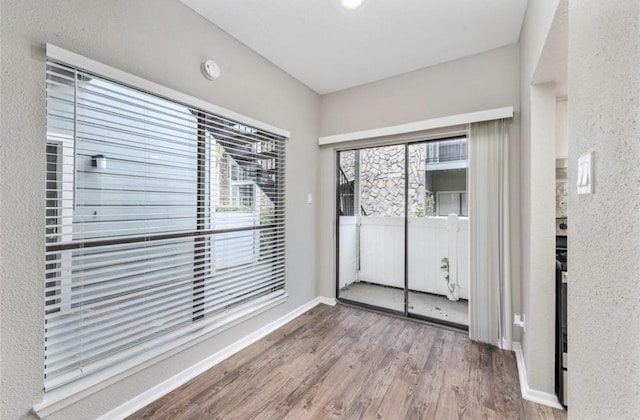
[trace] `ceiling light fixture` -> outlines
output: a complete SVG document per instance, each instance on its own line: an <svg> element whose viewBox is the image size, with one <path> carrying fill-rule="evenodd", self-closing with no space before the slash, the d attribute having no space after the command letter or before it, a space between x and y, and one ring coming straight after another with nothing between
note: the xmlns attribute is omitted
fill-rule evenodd
<svg viewBox="0 0 640 420"><path fill-rule="evenodd" d="M344 8L351 10L352 10L356 9L362 5L363 0L342 0L342 4Z"/></svg>

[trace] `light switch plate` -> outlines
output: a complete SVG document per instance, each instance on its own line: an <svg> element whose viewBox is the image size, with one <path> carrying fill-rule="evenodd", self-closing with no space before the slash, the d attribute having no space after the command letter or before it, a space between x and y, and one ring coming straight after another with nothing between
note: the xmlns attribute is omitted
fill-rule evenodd
<svg viewBox="0 0 640 420"><path fill-rule="evenodd" d="M593 152L582 153L578 160L577 189L578 195L593 194Z"/></svg>

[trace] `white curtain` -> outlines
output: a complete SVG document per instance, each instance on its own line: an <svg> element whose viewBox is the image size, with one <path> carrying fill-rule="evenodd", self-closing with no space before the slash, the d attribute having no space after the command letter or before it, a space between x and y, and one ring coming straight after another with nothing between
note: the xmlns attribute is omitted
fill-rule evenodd
<svg viewBox="0 0 640 420"><path fill-rule="evenodd" d="M508 120L497 120L471 124L469 132L469 168L468 181L470 221L470 292L469 301L470 323L469 333L472 339L507 349L511 349L511 289L509 243L510 226L509 221L509 155Z"/></svg>

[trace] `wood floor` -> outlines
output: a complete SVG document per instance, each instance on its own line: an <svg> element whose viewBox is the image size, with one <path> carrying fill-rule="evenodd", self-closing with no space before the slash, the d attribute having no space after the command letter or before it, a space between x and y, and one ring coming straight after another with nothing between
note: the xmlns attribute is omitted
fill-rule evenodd
<svg viewBox="0 0 640 420"><path fill-rule="evenodd" d="M513 353L470 341L465 335L415 322L339 305L332 307L320 305L290 323L133 415L132 419L423 419L566 419L566 413L526 401L521 398L515 359Z"/></svg>

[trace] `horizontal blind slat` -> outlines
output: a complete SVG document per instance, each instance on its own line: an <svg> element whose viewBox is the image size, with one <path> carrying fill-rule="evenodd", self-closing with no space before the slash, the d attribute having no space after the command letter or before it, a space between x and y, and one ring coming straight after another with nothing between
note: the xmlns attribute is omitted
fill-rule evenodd
<svg viewBox="0 0 640 420"><path fill-rule="evenodd" d="M90 333L94 327L104 328L109 325L127 322L144 317L146 312L158 310L163 310L167 311L175 307L183 307L184 304L192 301L184 299L186 290L177 293L165 287L165 290L154 290L152 302L141 310L137 303L126 302L120 305L115 305L109 308L109 312L101 313L93 313L84 317L82 327L84 333ZM64 338L75 333L79 327L72 316L67 318L58 320L55 324L51 324L48 329L49 336L48 345L55 344L54 340ZM280 269L272 272L279 274L275 279L284 281L283 271ZM270 280L274 279L272 275Z"/></svg>
<svg viewBox="0 0 640 420"><path fill-rule="evenodd" d="M187 305L191 300L182 299L175 302L183 309L175 312L173 318L168 310L162 317L162 322L158 322L158 318L146 319L142 316L129 318L127 323L121 322L118 328L111 328L107 330L108 336L101 334L95 334L96 331L105 331L102 323L91 328L85 329L83 324L80 328L84 337L82 344L78 343L75 337L65 337L61 340L53 339L47 342L46 357L60 355L57 361L49 364L50 369L68 358L75 358L73 348L81 347L82 356L89 358L100 352L104 352L109 345L117 346L137 341L140 335L145 335L145 324L147 328L158 325L174 324L183 319L193 318L193 309L191 305ZM203 312L212 312L226 305L247 295L263 291L279 281L268 276L263 276L252 284L239 289L233 293L229 291L220 292L223 296L210 305L206 304L207 297L205 295ZM126 336L128 340L115 340Z"/></svg>
<svg viewBox="0 0 640 420"><path fill-rule="evenodd" d="M109 298L119 293L128 293L132 294L142 289L147 290L154 286L154 280L162 284L168 275L173 279L172 284L176 286L187 282L212 277L216 278L215 282L209 280L209 283L216 284L230 278L235 278L240 275L247 276L264 269L264 263L258 263L243 267L235 271L222 271L213 273L210 265L205 264L196 267L204 273L200 274L193 274L188 271L180 270L180 268L189 268L188 264L184 263L166 270L166 266L160 269L142 273L136 272L123 278L112 277L95 284L104 284L104 287L90 287L92 283L73 286L75 290L63 291L67 289L73 289L69 286L55 287L58 292L54 295L57 300L68 300L71 304L80 299L86 301L82 308L88 308L99 305L95 300ZM272 257L268 260L273 264L285 259L283 255L276 257ZM66 304L61 303L57 305L50 305L49 309L56 309ZM180 281L180 276L189 275L187 280ZM74 284L74 279L69 279L68 283ZM144 280L145 284L140 284Z"/></svg>
<svg viewBox="0 0 640 420"><path fill-rule="evenodd" d="M171 342L175 340L185 341L190 333L199 330L203 330L207 328L206 324L199 323L185 326L148 341L136 347L127 349L123 351L95 362L90 365L74 369L46 379L45 384L45 389L53 389L66 384L83 375L88 375L109 367L126 364L128 359L132 358L138 355L148 353L152 356L158 354L167 349ZM229 313L216 315L210 321L208 325L215 326L221 319L243 310L248 306L253 305L263 305L281 298L284 294L284 290L278 290L267 295L259 297L253 301L230 309Z"/></svg>

